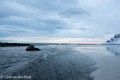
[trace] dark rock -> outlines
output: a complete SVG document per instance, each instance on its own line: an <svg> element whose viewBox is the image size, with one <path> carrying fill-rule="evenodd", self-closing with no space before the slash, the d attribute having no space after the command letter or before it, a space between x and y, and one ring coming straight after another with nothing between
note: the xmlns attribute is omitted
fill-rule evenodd
<svg viewBox="0 0 120 80"><path fill-rule="evenodd" d="M40 49L38 48L36 48L32 45L31 45L25 49L27 50L25 51L40 51Z"/></svg>
<svg viewBox="0 0 120 80"><path fill-rule="evenodd" d="M19 43L0 43L0 47L9 47L22 46L30 46L31 44Z"/></svg>

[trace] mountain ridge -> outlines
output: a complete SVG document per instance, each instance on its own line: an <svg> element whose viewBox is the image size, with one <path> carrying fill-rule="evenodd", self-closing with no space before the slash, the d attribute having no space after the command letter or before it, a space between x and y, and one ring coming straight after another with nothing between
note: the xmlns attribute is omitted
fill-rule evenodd
<svg viewBox="0 0 120 80"><path fill-rule="evenodd" d="M106 41L105 44L120 44L120 34L116 34L114 37L109 40Z"/></svg>

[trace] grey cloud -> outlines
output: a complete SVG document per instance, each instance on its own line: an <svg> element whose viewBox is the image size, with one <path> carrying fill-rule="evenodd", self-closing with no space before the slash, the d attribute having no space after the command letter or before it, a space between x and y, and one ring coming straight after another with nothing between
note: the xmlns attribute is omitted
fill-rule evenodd
<svg viewBox="0 0 120 80"><path fill-rule="evenodd" d="M89 30L85 28L77 28L79 29L83 31Z"/></svg>
<svg viewBox="0 0 120 80"><path fill-rule="evenodd" d="M93 3L93 0L0 0L0 37L8 36L14 36L16 37L21 35L22 36L30 36L47 37L51 38L52 37L61 37L70 38L68 37L87 38L98 37L98 35L93 35L96 33L103 35L104 34L115 34L119 32L120 26L119 22L120 20L119 1L117 0L95 0ZM4 29L3 31L2 27L3 25L7 25L8 29Z"/></svg>
<svg viewBox="0 0 120 80"><path fill-rule="evenodd" d="M4 1L2 2L0 13L1 11L0 15L2 18L0 20L0 25L15 26L13 27L14 31L11 32L11 30L4 31L4 35L6 33L11 34L11 35L15 33L19 33L20 31L20 33L25 35L28 36L25 34L33 34L33 33L26 31L21 28L25 28L26 30L28 29L35 30L35 32L34 33L39 34L37 35L41 34L45 36L46 35L52 35L52 34L57 32L55 31L64 27L64 25L61 21L54 19L52 19L48 17L49 18L45 17L48 15L43 14L44 12L43 13L38 9L34 7L30 7L20 3L14 2L5 1L4 3ZM17 8L16 5L21 6ZM12 5L10 4L16 4L14 5L10 6ZM27 11L24 11L25 10Z"/></svg>
<svg viewBox="0 0 120 80"><path fill-rule="evenodd" d="M70 8L72 9L68 9L62 12L61 14L62 16L70 18L71 17L79 17L80 18L81 17L90 15L90 13L84 10L77 8Z"/></svg>
<svg viewBox="0 0 120 80"><path fill-rule="evenodd" d="M23 4L24 4L36 7L44 11L49 12L57 12L55 11L59 12L66 9L70 7L74 7L74 4L78 4L77 3L78 0L50 0L52 1L46 0L17 0L19 2ZM14 1L15 1L15 0L14 0Z"/></svg>

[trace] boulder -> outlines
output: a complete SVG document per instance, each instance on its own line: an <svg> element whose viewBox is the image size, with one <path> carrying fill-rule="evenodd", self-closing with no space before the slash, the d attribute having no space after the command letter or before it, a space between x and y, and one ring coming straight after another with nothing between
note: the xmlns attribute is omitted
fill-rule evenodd
<svg viewBox="0 0 120 80"><path fill-rule="evenodd" d="M25 49L27 50L25 51L40 51L40 49L35 47L32 45L31 45Z"/></svg>

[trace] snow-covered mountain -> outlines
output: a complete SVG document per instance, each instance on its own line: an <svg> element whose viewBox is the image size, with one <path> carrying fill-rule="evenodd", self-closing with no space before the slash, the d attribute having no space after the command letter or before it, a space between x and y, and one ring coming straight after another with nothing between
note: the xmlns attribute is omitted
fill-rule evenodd
<svg viewBox="0 0 120 80"><path fill-rule="evenodd" d="M120 34L116 34L114 37L109 40L106 41L105 44L120 44Z"/></svg>

